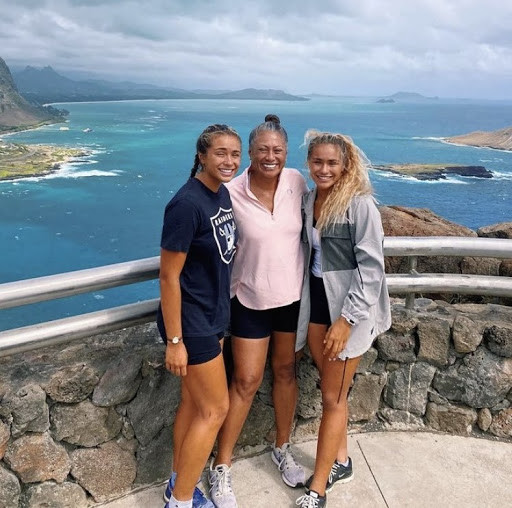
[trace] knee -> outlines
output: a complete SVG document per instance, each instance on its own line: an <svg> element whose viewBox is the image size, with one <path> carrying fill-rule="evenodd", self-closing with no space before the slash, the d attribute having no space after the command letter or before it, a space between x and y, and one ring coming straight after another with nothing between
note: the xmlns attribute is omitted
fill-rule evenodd
<svg viewBox="0 0 512 508"><path fill-rule="evenodd" d="M341 413L346 412L347 408L347 394L343 392L340 395L339 391L327 391L322 388L322 404L324 412L336 412Z"/></svg>
<svg viewBox="0 0 512 508"><path fill-rule="evenodd" d="M227 415L229 408L229 399L227 396L225 400L215 406L210 406L200 409L200 417L207 422L210 427L215 428L220 428L222 425Z"/></svg>
<svg viewBox="0 0 512 508"><path fill-rule="evenodd" d="M294 384L296 380L296 369L295 362L289 362L287 363L273 364L272 368L274 380L274 382L279 382L289 384Z"/></svg>
<svg viewBox="0 0 512 508"><path fill-rule="evenodd" d="M263 379L263 375L249 374L235 375L232 382L237 394L243 399L252 399L256 393L261 384Z"/></svg>

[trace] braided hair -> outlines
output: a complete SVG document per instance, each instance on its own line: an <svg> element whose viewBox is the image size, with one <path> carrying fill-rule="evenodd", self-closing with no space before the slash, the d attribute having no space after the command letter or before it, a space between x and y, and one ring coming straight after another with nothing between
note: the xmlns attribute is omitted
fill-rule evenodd
<svg viewBox="0 0 512 508"><path fill-rule="evenodd" d="M207 151L211 146L213 138L218 135L228 135L236 137L241 144L241 139L238 133L231 127L225 124L214 124L205 128L196 141L196 152L194 160L194 164L189 177L194 178L198 171L202 171L202 166L199 158L199 154L206 154Z"/></svg>

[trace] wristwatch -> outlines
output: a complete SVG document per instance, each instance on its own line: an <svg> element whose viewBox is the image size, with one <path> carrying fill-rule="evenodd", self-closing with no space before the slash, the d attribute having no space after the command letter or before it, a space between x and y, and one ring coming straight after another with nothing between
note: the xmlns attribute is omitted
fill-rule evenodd
<svg viewBox="0 0 512 508"><path fill-rule="evenodd" d="M181 340L182 342L182 337L174 336L175 337L171 338L169 342L173 344L178 344Z"/></svg>

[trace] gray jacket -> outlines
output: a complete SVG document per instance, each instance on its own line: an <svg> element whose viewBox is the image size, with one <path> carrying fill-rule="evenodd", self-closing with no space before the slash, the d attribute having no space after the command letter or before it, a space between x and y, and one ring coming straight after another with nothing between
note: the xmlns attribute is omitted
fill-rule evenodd
<svg viewBox="0 0 512 508"><path fill-rule="evenodd" d="M354 324L346 347L339 355L340 359L353 358L361 355L369 349L375 337L386 330L391 326L391 317L389 299L384 270L383 240L384 236L380 214L371 195L353 197L345 216L321 232L321 259L323 279L332 323L342 315ZM302 240L305 258L304 280L297 333L296 351L305 346L310 312L310 300L309 285L313 219L313 210L316 193L315 189L304 195L302 204L303 222Z"/></svg>

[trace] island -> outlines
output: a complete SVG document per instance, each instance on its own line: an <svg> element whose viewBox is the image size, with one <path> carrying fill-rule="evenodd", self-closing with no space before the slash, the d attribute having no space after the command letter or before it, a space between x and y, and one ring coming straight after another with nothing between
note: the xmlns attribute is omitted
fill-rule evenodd
<svg viewBox="0 0 512 508"><path fill-rule="evenodd" d="M415 178L419 180L437 180L446 179L448 175L456 175L468 177L488 178L492 178L493 175L491 171L482 166L468 166L456 164L425 164L411 163L409 164L401 164L379 165L373 166L373 170L390 172L402 176L406 176Z"/></svg>
<svg viewBox="0 0 512 508"><path fill-rule="evenodd" d="M62 164L90 154L86 150L75 148L67 148L55 146L43 145L29 145L13 143L5 143L0 140L0 180L8 180L47 175L58 170Z"/></svg>
<svg viewBox="0 0 512 508"><path fill-rule="evenodd" d="M466 145L477 147L484 147L509 151L512 150L512 127L508 127L494 131L477 131L462 135L444 138L442 139L445 141L451 143Z"/></svg>

